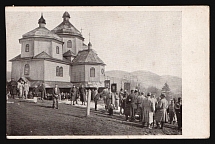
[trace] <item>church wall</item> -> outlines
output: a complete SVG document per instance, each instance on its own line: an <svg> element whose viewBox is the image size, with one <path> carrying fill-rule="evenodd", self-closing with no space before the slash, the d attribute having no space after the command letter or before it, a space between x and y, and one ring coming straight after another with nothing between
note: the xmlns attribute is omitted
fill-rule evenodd
<svg viewBox="0 0 215 144"><path fill-rule="evenodd" d="M76 51L78 54L78 51L84 50L82 49L83 45L83 41L77 38L75 38L76 44Z"/></svg>
<svg viewBox="0 0 215 144"><path fill-rule="evenodd" d="M83 65L77 65L75 66L71 66L71 81L74 82L81 82L85 81L84 77L85 78L84 70L85 66Z"/></svg>
<svg viewBox="0 0 215 144"><path fill-rule="evenodd" d="M74 53L76 53L76 50L75 39L71 37L63 37L63 43L64 41L63 49L63 53L67 52L69 50L73 52ZM67 45L67 41L70 40L72 41L72 48L68 48Z"/></svg>
<svg viewBox="0 0 215 144"><path fill-rule="evenodd" d="M85 65L85 81L89 81L93 82L94 81L99 82L97 81L102 81L101 76L101 72L100 65ZM90 77L90 68L93 67L95 68L95 77Z"/></svg>
<svg viewBox="0 0 215 144"><path fill-rule="evenodd" d="M16 80L17 80L21 77L23 76L25 77L29 77L33 80L43 80L44 78L44 64L43 60L39 61L32 61L28 60L24 60L22 61L13 61L12 63L12 67L11 76ZM29 64L30 68L29 75L24 75L24 68L26 64Z"/></svg>
<svg viewBox="0 0 215 144"><path fill-rule="evenodd" d="M51 48L51 41L41 40L37 41L39 40L35 40L34 43L34 56L35 56L44 51L48 54L51 55L52 55L50 50Z"/></svg>
<svg viewBox="0 0 215 144"><path fill-rule="evenodd" d="M62 48L62 44L54 42L53 40L52 42L52 47L51 52L52 50L51 54L52 52L51 56L54 58L61 59L62 61L63 57L63 53L62 55L63 51ZM56 53L56 49L57 45L59 48L59 54Z"/></svg>
<svg viewBox="0 0 215 144"><path fill-rule="evenodd" d="M33 57L34 53L34 45L33 40L25 40L27 41L22 41L21 44L21 57ZM28 43L29 45L29 52L25 52L26 46Z"/></svg>
<svg viewBox="0 0 215 144"><path fill-rule="evenodd" d="M47 81L55 81L70 82L70 71L69 69L70 65L63 64L54 62L46 61L44 61L44 80ZM63 77L57 76L56 75L56 68L57 66L61 67L62 65L63 69Z"/></svg>

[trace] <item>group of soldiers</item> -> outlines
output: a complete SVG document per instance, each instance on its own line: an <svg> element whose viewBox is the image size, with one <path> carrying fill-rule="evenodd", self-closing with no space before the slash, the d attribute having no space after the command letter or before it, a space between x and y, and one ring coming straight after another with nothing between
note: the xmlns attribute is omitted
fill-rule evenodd
<svg viewBox="0 0 215 144"><path fill-rule="evenodd" d="M160 93L162 94L157 98L155 98L155 95L150 93L150 92L145 95L145 93L140 91L136 89L135 90L131 90L130 94L125 90L121 89L119 93L115 92L111 92L109 88L107 86L100 95L103 97L105 108L109 113L109 115L113 115L113 111L114 109L118 109L118 105L120 108L120 115L125 115L125 120L128 121L134 121L139 118L139 121L142 122L143 127L148 127L149 129L156 128L161 128L162 130L164 123L165 123L169 122L174 124L177 119L178 126L178 130L181 130L182 126L182 102L180 97L179 96L177 103L175 100L171 100L169 104L164 93Z"/></svg>

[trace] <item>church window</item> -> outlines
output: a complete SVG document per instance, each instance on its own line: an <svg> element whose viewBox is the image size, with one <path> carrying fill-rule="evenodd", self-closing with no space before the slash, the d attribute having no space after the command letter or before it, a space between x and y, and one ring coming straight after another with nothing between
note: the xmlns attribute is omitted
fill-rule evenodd
<svg viewBox="0 0 215 144"><path fill-rule="evenodd" d="M95 77L95 68L93 67L91 68L90 69L90 77Z"/></svg>
<svg viewBox="0 0 215 144"><path fill-rule="evenodd" d="M60 67L59 70L59 76L62 77L63 77L63 67Z"/></svg>
<svg viewBox="0 0 215 144"><path fill-rule="evenodd" d="M26 64L24 68L24 75L29 75L30 69L30 68L29 64Z"/></svg>
<svg viewBox="0 0 215 144"><path fill-rule="evenodd" d="M26 44L25 51L25 52L29 52L29 44Z"/></svg>
<svg viewBox="0 0 215 144"><path fill-rule="evenodd" d="M72 41L70 40L67 41L67 46L68 48L72 48Z"/></svg>
<svg viewBox="0 0 215 144"><path fill-rule="evenodd" d="M57 66L56 69L56 76L59 76L59 66Z"/></svg>
<svg viewBox="0 0 215 144"><path fill-rule="evenodd" d="M59 54L59 47L57 45L56 49L56 53Z"/></svg>

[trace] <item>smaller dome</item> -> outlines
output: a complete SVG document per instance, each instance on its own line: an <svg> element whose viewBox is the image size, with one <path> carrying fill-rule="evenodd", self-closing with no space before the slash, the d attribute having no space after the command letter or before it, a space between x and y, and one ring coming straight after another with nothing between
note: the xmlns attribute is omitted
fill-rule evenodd
<svg viewBox="0 0 215 144"><path fill-rule="evenodd" d="M44 20L43 15L40 16L42 17L38 20L38 24L42 23L45 24L46 24L45 19Z"/></svg>
<svg viewBox="0 0 215 144"><path fill-rule="evenodd" d="M66 17L70 18L70 14L66 11L63 15L62 19L63 18L67 18Z"/></svg>

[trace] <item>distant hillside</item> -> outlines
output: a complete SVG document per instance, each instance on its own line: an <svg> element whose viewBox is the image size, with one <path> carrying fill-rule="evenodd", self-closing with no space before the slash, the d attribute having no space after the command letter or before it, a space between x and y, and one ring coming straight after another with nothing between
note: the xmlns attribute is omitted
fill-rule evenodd
<svg viewBox="0 0 215 144"><path fill-rule="evenodd" d="M161 89L166 81L170 87L171 91L175 93L179 93L183 90L181 90L182 86L182 79L178 77L174 76L166 75L161 76L156 74L149 71L145 71L141 70L132 72L131 73L124 71L117 70L113 70L111 71L106 71L106 76L113 77L112 80L113 78L115 82L121 83L121 79L123 78L127 78L129 81L129 76L131 76L134 82L135 81L136 83L137 79L141 86L142 86L146 88L150 86L154 86L158 88L159 89Z"/></svg>

